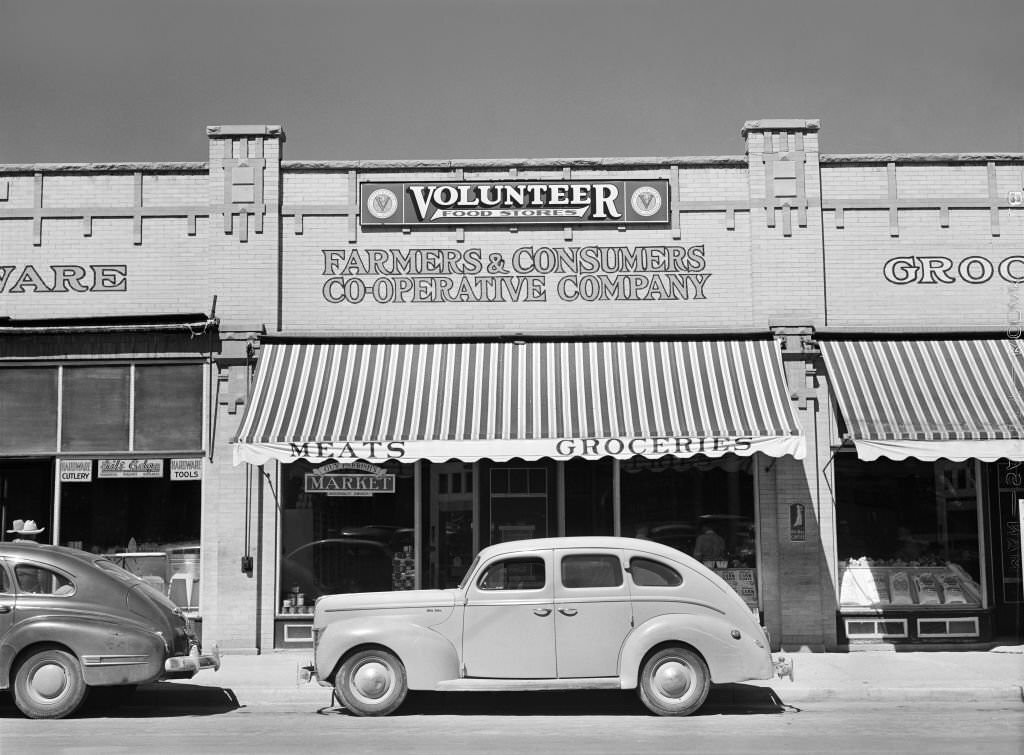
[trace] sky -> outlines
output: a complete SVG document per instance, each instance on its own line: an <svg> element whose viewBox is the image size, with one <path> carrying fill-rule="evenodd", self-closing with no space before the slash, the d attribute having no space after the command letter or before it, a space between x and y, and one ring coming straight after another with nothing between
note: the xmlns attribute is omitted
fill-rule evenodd
<svg viewBox="0 0 1024 755"><path fill-rule="evenodd" d="M757 118L820 118L823 154L910 152L1024 152L1024 3L1019 0L718 0L698 1L617 0L0 0L0 163L164 161L206 161L208 124L276 124L286 131L285 160L613 157L744 154L741 125Z"/></svg>

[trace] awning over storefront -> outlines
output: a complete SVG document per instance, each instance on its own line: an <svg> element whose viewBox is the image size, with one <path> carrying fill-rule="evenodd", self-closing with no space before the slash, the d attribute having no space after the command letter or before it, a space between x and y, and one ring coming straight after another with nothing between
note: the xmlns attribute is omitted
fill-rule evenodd
<svg viewBox="0 0 1024 755"><path fill-rule="evenodd" d="M838 405L860 459L870 461L882 457L900 460L912 457L923 460L947 459L961 461L970 458L991 461L1001 458L1024 459L1024 360L1019 351L1019 342L1007 338L946 340L849 340L821 338L821 346Z"/></svg>
<svg viewBox="0 0 1024 755"><path fill-rule="evenodd" d="M268 342L263 347L252 393L236 439L234 462L356 460L446 460L631 457L751 455L759 451L774 457L790 454L802 459L806 449L787 392L778 346L774 341L722 341L493 342L340 344Z"/></svg>

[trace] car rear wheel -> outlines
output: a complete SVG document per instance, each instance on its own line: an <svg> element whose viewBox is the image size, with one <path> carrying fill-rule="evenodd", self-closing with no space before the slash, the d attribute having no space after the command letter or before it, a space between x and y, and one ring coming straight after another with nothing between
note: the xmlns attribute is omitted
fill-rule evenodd
<svg viewBox="0 0 1024 755"><path fill-rule="evenodd" d="M15 704L28 718L63 718L75 712L84 700L88 689L84 681L80 665L74 654L53 647L30 654L19 663L14 675L13 693Z"/></svg>
<svg viewBox="0 0 1024 755"><path fill-rule="evenodd" d="M364 716L385 716L395 711L405 699L408 689L404 664L392 653L383 649L369 648L356 652L344 661L335 679L335 688L342 705L355 715Z"/></svg>
<svg viewBox="0 0 1024 755"><path fill-rule="evenodd" d="M638 691L643 704L655 714L665 716L686 716L698 710L706 699L710 688L710 674L706 663L700 655L689 649L678 646L657 651L647 660L642 669Z"/></svg>

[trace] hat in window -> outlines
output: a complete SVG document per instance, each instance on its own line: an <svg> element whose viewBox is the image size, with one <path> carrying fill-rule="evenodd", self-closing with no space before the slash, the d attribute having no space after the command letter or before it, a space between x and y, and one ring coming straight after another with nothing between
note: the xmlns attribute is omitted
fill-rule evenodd
<svg viewBox="0 0 1024 755"><path fill-rule="evenodd" d="M17 519L13 521L13 529L6 530L9 534L28 535L32 535L42 533L45 528L38 528L34 520L25 520Z"/></svg>

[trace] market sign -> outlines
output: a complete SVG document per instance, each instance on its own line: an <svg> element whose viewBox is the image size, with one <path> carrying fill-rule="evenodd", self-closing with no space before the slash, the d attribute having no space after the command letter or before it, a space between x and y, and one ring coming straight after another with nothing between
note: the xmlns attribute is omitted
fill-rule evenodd
<svg viewBox="0 0 1024 755"><path fill-rule="evenodd" d="M82 482L92 482L92 461L88 459L83 460L61 459L59 462L59 477L61 483Z"/></svg>
<svg viewBox="0 0 1024 755"><path fill-rule="evenodd" d="M395 493L395 475L387 473L382 467L357 461L345 464L334 462L319 468L313 472L305 475L305 492L324 494L335 497L368 497L378 493Z"/></svg>
<svg viewBox="0 0 1024 755"><path fill-rule="evenodd" d="M363 226L455 226L488 224L507 225L543 224L568 225L577 224L600 225L661 224L669 223L669 187L666 179L629 179L605 181L527 181L362 183L360 189L360 221Z"/></svg>
<svg viewBox="0 0 1024 755"><path fill-rule="evenodd" d="M159 478L163 476L163 459L98 459L98 477L102 479L119 478Z"/></svg>

